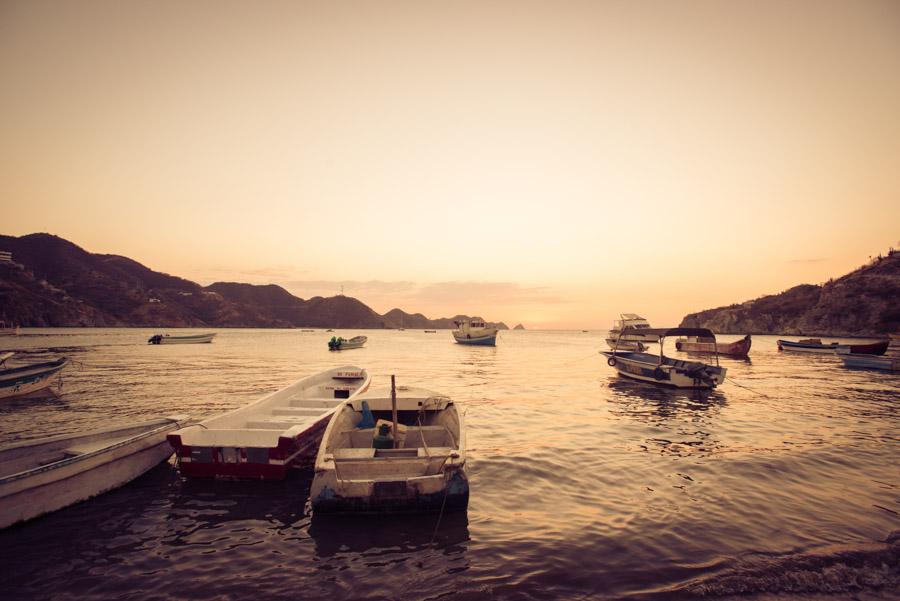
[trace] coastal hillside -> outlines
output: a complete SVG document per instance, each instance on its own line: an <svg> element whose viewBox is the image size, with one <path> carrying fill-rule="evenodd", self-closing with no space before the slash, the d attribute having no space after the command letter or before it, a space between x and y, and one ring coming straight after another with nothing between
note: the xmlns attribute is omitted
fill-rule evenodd
<svg viewBox="0 0 900 601"><path fill-rule="evenodd" d="M430 320L420 314L410 315L396 308L383 317L357 299L348 296L298 298L279 286L226 282L218 282L206 287L182 278L154 271L128 257L91 253L60 237L42 233L16 237L0 235L0 250L12 253L12 261L0 261L0 320L26 327L78 326L83 327L137 326L156 327L320 327L341 328L452 327L452 319Z"/></svg>
<svg viewBox="0 0 900 601"><path fill-rule="evenodd" d="M887 256L880 256L857 270L822 285L799 285L779 294L766 296L739 304L707 310L685 316L681 323L681 327L705 327L722 334L739 334L743 333L836 336L877 336L900 332L900 252L892 249Z"/></svg>

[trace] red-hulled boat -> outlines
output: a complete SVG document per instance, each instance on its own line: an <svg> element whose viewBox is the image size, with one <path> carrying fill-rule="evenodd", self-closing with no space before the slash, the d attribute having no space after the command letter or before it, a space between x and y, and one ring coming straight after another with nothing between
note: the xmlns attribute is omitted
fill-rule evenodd
<svg viewBox="0 0 900 601"><path fill-rule="evenodd" d="M723 355L742 357L747 357L751 346L751 337L748 333L744 338L736 341L724 343L704 338L693 337L682 338L675 341L676 349L680 351L703 353L717 353Z"/></svg>

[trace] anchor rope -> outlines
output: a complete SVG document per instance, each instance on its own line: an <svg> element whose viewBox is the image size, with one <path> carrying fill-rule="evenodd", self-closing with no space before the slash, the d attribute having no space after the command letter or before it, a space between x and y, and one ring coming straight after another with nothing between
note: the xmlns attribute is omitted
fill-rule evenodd
<svg viewBox="0 0 900 601"><path fill-rule="evenodd" d="M733 384L739 387L747 390L753 393L768 399L772 398L767 395L737 382L734 378L730 376L726 376L726 379L730 381Z"/></svg>

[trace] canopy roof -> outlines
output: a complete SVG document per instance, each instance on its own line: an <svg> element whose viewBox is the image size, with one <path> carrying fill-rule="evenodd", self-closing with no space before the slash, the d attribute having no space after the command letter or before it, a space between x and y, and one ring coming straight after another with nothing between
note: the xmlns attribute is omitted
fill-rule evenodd
<svg viewBox="0 0 900 601"><path fill-rule="evenodd" d="M709 329L701 328L684 328L680 327L672 328L635 328L628 326L621 331L622 337L632 334L657 336L660 338L676 335L706 337L715 340L715 335Z"/></svg>

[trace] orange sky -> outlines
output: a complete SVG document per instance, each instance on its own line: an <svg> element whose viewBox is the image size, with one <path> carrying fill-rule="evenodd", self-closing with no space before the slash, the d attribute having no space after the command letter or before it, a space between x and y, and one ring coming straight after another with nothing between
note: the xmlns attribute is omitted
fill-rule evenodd
<svg viewBox="0 0 900 601"><path fill-rule="evenodd" d="M466 313L533 327L607 327L619 312L641 312L655 325L676 325L684 314L842 275L900 239L900 2L696 2L96 2L44 3L0 1L0 173L1 233L15 235L48 230L95 252L121 253L156 269L208 283L219 279L280 284L302 297L346 291L382 313L396 306L433 317Z"/></svg>

